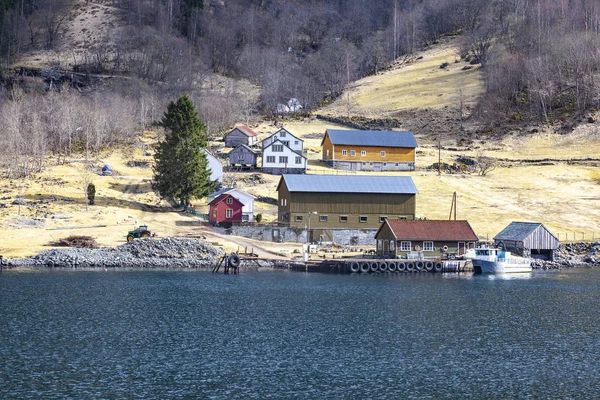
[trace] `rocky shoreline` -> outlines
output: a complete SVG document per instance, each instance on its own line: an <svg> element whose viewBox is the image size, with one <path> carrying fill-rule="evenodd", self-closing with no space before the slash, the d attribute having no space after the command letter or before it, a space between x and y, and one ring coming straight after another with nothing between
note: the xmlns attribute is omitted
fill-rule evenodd
<svg viewBox="0 0 600 400"><path fill-rule="evenodd" d="M201 240L180 238L163 238L161 239L150 239L136 240L115 247L93 248L59 248L42 252L32 257L5 260L5 264L9 267L32 267L77 268L119 268L146 269L175 268L212 268L224 254L223 250Z"/></svg>
<svg viewBox="0 0 600 400"><path fill-rule="evenodd" d="M578 267L600 267L600 242L589 243L581 242L574 243L565 243L561 244L555 261L550 261L534 260L531 266L535 269L554 269Z"/></svg>
<svg viewBox="0 0 600 400"><path fill-rule="evenodd" d="M211 269L216 265L224 254L223 250L203 240L167 237L169 238L135 240L125 244L114 247L96 248L61 248L48 250L31 257L15 259L4 259L4 266L9 268L22 267L47 267L54 268L101 269L115 268L128 269L187 269L198 268ZM562 245L558 252L556 261L547 261L535 260L532 265L534 269L557 269L573 267L591 267L600 266L600 242L593 243L571 243ZM272 262L262 261L242 262L242 267L277 267Z"/></svg>

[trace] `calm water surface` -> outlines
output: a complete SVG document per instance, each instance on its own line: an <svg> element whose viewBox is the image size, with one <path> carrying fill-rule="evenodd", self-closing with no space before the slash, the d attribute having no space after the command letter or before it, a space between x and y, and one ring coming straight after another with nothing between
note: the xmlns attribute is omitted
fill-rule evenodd
<svg viewBox="0 0 600 400"><path fill-rule="evenodd" d="M228 399L368 399L433 398L437 399L540 398L600 399L600 270L580 269L555 272L535 272L526 279L495 279L486 276L425 274L360 276L311 274L277 271L248 272L234 277L203 272L145 271L4 271L0 276L0 399L181 399L185 398Z"/></svg>

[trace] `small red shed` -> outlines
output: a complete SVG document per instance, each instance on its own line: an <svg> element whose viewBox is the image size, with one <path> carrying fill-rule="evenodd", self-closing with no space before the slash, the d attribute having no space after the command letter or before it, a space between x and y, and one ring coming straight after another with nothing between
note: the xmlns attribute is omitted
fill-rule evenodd
<svg viewBox="0 0 600 400"><path fill-rule="evenodd" d="M209 208L209 222L213 224L217 223L221 225L230 226L233 222L242 222L242 209L244 205L241 201L229 194L222 194L213 200L208 204Z"/></svg>

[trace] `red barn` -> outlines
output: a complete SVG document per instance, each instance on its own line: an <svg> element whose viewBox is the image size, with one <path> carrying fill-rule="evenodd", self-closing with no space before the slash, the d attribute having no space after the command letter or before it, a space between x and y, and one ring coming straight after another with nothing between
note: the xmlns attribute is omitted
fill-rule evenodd
<svg viewBox="0 0 600 400"><path fill-rule="evenodd" d="M242 209L244 205L241 201L229 194L222 194L217 197L208 204L209 208L209 222L213 224L230 225L235 222L242 222Z"/></svg>

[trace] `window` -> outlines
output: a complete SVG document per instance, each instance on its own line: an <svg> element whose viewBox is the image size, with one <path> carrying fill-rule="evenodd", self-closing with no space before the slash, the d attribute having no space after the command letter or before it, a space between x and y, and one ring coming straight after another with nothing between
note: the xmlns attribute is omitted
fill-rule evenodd
<svg viewBox="0 0 600 400"><path fill-rule="evenodd" d="M366 151L364 150L361 151L361 156L364 156L362 157L366 156Z"/></svg>
<svg viewBox="0 0 600 400"><path fill-rule="evenodd" d="M395 166L398 167L399 165L399 163L395 163Z"/></svg>
<svg viewBox="0 0 600 400"><path fill-rule="evenodd" d="M327 222L328 220L328 216L324 215L320 215L319 217L319 221L322 222Z"/></svg>
<svg viewBox="0 0 600 400"><path fill-rule="evenodd" d="M297 141L296 139L294 142L295 145L298 145L299 143L298 139Z"/></svg>
<svg viewBox="0 0 600 400"><path fill-rule="evenodd" d="M409 241L402 241L401 243L400 250L403 251L411 251L411 242Z"/></svg>
<svg viewBox="0 0 600 400"><path fill-rule="evenodd" d="M217 216L217 211L216 207L213 211L213 217L216 218Z"/></svg>
<svg viewBox="0 0 600 400"><path fill-rule="evenodd" d="M406 216L399 216L398 219L401 220L406 220L409 218Z"/></svg>
<svg viewBox="0 0 600 400"><path fill-rule="evenodd" d="M347 150L342 150L342 154L343 156L347 156Z"/></svg>
<svg viewBox="0 0 600 400"><path fill-rule="evenodd" d="M295 217L295 221L299 222L303 221L303 216L301 215L296 215Z"/></svg>
<svg viewBox="0 0 600 400"><path fill-rule="evenodd" d="M386 152L385 151L381 151L380 154L381 157L385 157L386 156Z"/></svg>
<svg viewBox="0 0 600 400"><path fill-rule="evenodd" d="M387 166L387 162L386 164L384 161L383 166Z"/></svg>
<svg viewBox="0 0 600 400"><path fill-rule="evenodd" d="M282 142L284 145L289 147L289 143L291 142L288 141L282 141Z"/></svg>
<svg viewBox="0 0 600 400"><path fill-rule="evenodd" d="M288 162L288 157L286 156L280 156L279 159L279 163L282 164L287 164Z"/></svg>
<svg viewBox="0 0 600 400"><path fill-rule="evenodd" d="M281 137L286 137L286 132L285 131L281 131L280 134Z"/></svg>
<svg viewBox="0 0 600 400"><path fill-rule="evenodd" d="M433 241L424 241L423 244L423 251L432 251L434 250Z"/></svg>
<svg viewBox="0 0 600 400"><path fill-rule="evenodd" d="M230 197L226 199L226 204L232 204L233 202L233 198Z"/></svg>
<svg viewBox="0 0 600 400"><path fill-rule="evenodd" d="M283 152L283 145L274 145L272 146L273 148L273 152Z"/></svg>
<svg viewBox="0 0 600 400"><path fill-rule="evenodd" d="M345 216L340 216L339 218L340 222L345 223L348 221L348 216L347 216L343 215Z"/></svg>
<svg viewBox="0 0 600 400"><path fill-rule="evenodd" d="M274 156L267 156L267 158L266 162L269 163L275 163L275 161L276 157Z"/></svg>
<svg viewBox="0 0 600 400"><path fill-rule="evenodd" d="M226 218L232 218L233 214L233 210L231 209L226 209Z"/></svg>
<svg viewBox="0 0 600 400"><path fill-rule="evenodd" d="M380 216L379 221L382 223L386 221L387 217L388 216Z"/></svg>
<svg viewBox="0 0 600 400"><path fill-rule="evenodd" d="M326 150L326 156L329 156L329 150Z"/></svg>
<svg viewBox="0 0 600 400"><path fill-rule="evenodd" d="M366 223L368 219L368 217L366 216L359 216L359 222L362 223Z"/></svg>
<svg viewBox="0 0 600 400"><path fill-rule="evenodd" d="M356 156L356 151L355 150L351 150L350 153L351 156Z"/></svg>
<svg viewBox="0 0 600 400"><path fill-rule="evenodd" d="M300 156L296 156L295 159L295 163L297 164L301 164L302 162L301 158Z"/></svg>
<svg viewBox="0 0 600 400"><path fill-rule="evenodd" d="M286 199L281 199L281 206L286 206Z"/></svg>

